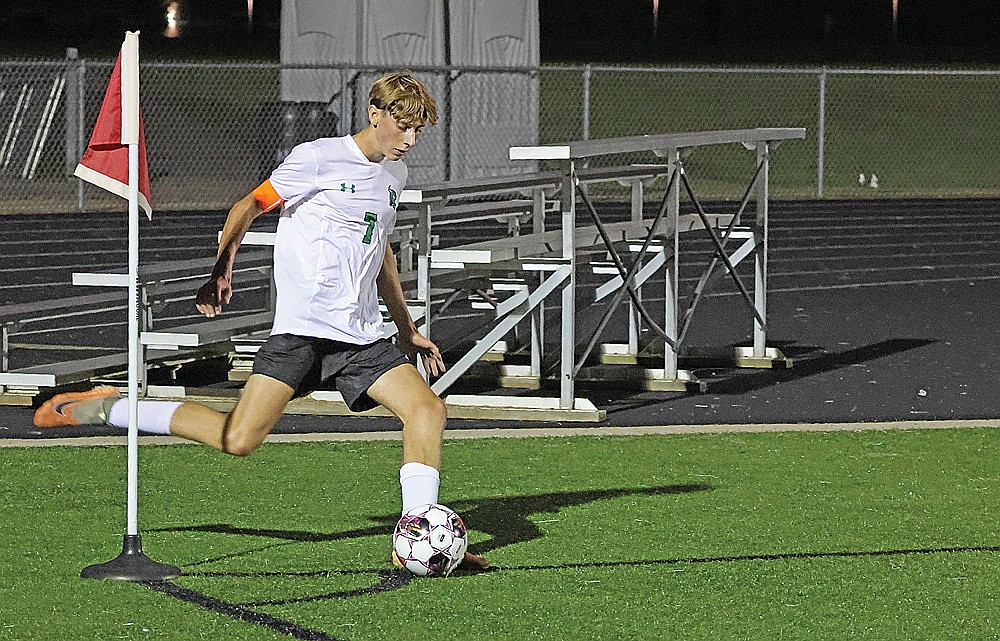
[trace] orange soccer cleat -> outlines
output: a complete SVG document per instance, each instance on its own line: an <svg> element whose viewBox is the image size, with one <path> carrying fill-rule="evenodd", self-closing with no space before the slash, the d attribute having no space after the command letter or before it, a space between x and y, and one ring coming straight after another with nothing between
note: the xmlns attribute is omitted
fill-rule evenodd
<svg viewBox="0 0 1000 641"><path fill-rule="evenodd" d="M89 391L58 394L41 405L34 414L33 421L35 426L45 428L69 426L106 424L111 406L122 397L118 390L112 387L99 387Z"/></svg>

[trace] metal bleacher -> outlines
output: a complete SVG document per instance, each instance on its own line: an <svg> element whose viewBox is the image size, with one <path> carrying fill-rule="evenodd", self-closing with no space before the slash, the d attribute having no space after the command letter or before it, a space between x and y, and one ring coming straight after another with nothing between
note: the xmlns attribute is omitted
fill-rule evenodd
<svg viewBox="0 0 1000 641"><path fill-rule="evenodd" d="M757 367L790 366L792 362L766 343L768 177L772 153L783 141L804 138L804 129L768 128L629 137L510 149L511 160L546 160L558 170L426 185L403 191L393 243L397 248L401 277L412 315L430 338L448 332L451 321L443 312L457 300L467 300L479 313L478 332L446 355L449 370L430 385L448 404L451 417L601 421L603 412L577 393L577 385L603 381L658 390L697 388L698 382L678 365L688 325L700 301L717 282L728 276L737 286L753 319L753 342L730 355L737 364ZM228 352L232 365L230 380L244 380L270 323L269 312L153 328L150 316L142 335L147 366ZM686 160L702 146L736 144L750 150L752 175L742 199L731 213L705 213L687 178ZM42 389L124 370L124 353L27 369L0 372L0 385L10 394L30 396ZM687 310L678 309L679 235L699 233L712 240L712 254ZM198 269L192 264L145 265L139 278L150 295L141 299L146 308ZM592 184L613 183L627 188L631 205L628 221L604 222L589 196ZM558 398L540 392L494 395L448 393L458 381L492 372L501 387L543 390L547 381L559 387ZM289 406L290 412L349 413L336 394L318 392ZM486 240L451 244L452 232L471 222L496 221L502 232ZM628 337L625 343L600 343L611 315L628 298ZM654 153L662 163L584 168L591 160L612 154ZM581 271L599 280L593 300L606 303L604 311L578 310L576 297ZM667 183L657 214L650 218L644 208L644 190L658 179ZM149 388L149 396L198 398L198 390ZM655 286L665 302L654 311L643 300L641 288ZM754 282L747 288L735 271L737 263L753 260ZM249 233L243 244L272 245L273 234ZM114 285L114 276L81 275L79 283ZM640 364L639 353L658 353L662 366L651 368ZM0 321L13 328L14 309L0 307ZM654 348L640 344L641 328L650 329ZM269 258L250 266L269 278ZM546 229L546 213L559 215L559 227ZM756 204L750 223L743 215L752 198ZM679 210L682 191L694 209ZM223 409L235 401L236 395L214 402ZM198 265L206 276L214 260ZM587 224L579 223L580 211L590 216ZM620 365L604 373L600 363ZM727 249L729 241L740 241L736 250ZM558 299L558 312L545 312Z"/></svg>
<svg viewBox="0 0 1000 641"><path fill-rule="evenodd" d="M2 341L2 367L0 371L0 389L4 403L26 404L44 388L55 388L113 376L127 370L127 354L124 347L111 353L10 369L10 354L13 349L44 349L58 351L95 350L86 346L14 343L11 339L34 325L120 309L124 314L126 306L124 290L50 299L0 307L0 337ZM269 326L272 313L268 312L240 316L213 323L204 321L182 328L172 327L169 332L160 332L156 311L172 301L189 299L214 265L215 259L202 259L142 264L139 272L140 328L151 339L143 357L146 367L170 366L228 353L228 344L233 334ZM240 254L235 272L244 286L271 287L271 252L251 250ZM123 288L128 280L116 271L73 273L74 285ZM201 338L193 344L190 339L156 340L162 335L169 336L180 332L201 332Z"/></svg>

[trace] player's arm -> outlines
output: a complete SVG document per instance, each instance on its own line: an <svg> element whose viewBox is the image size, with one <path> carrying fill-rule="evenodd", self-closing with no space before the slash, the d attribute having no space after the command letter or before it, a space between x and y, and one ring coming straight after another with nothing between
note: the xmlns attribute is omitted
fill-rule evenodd
<svg viewBox="0 0 1000 641"><path fill-rule="evenodd" d="M403 351L409 354L420 354L425 368L432 375L437 376L444 373L445 365L437 346L419 332L409 313L404 297L396 263L396 259L391 247L387 246L382 265L377 281L378 291L398 329L398 344Z"/></svg>
<svg viewBox="0 0 1000 641"><path fill-rule="evenodd" d="M222 305L230 302L232 294L232 274L237 251L251 224L260 214L280 205L281 200L270 185L269 181L265 181L261 186L234 204L228 214L221 234L216 263L209 279L199 290L196 297L196 308L210 319L222 312Z"/></svg>

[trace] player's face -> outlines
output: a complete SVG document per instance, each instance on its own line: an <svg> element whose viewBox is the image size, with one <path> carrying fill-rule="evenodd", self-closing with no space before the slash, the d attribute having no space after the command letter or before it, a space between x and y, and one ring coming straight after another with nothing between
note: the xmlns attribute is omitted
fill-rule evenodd
<svg viewBox="0 0 1000 641"><path fill-rule="evenodd" d="M379 110L378 126L375 130L380 152L391 160L400 160L415 144L424 127L423 123L409 123L397 120L387 110Z"/></svg>

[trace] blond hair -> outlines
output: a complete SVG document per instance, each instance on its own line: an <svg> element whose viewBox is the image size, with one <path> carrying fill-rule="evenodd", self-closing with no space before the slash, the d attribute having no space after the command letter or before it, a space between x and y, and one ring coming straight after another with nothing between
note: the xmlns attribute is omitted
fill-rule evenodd
<svg viewBox="0 0 1000 641"><path fill-rule="evenodd" d="M374 83L370 91L370 104L379 109L387 110L393 118L409 126L419 126L425 123L437 124L437 108L436 103L422 83L405 70L385 75Z"/></svg>

